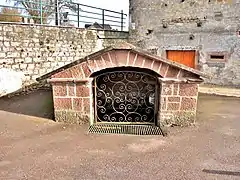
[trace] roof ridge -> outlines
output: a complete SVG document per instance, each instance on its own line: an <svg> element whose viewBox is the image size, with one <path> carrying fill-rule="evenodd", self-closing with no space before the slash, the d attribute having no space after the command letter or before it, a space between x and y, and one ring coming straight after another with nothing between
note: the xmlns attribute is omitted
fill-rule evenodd
<svg viewBox="0 0 240 180"><path fill-rule="evenodd" d="M58 73L64 70L81 63L90 59L92 59L101 54L114 50L130 50L134 52L155 60L163 62L174 67L182 69L203 77L208 77L206 74L198 70L188 67L184 65L165 58L152 54L149 52L133 45L125 41L121 41L112 46L107 47L84 57L79 59L57 69L37 78L36 80L39 81L46 79L54 74Z"/></svg>

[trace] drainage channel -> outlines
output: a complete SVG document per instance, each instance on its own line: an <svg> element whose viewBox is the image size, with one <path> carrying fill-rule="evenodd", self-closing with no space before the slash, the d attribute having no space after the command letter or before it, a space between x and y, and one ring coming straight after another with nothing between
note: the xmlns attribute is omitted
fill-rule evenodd
<svg viewBox="0 0 240 180"><path fill-rule="evenodd" d="M133 125L109 124L94 124L96 125L91 125L89 128L89 133L106 134L123 134L140 135L163 135L163 133L160 127L152 125Z"/></svg>

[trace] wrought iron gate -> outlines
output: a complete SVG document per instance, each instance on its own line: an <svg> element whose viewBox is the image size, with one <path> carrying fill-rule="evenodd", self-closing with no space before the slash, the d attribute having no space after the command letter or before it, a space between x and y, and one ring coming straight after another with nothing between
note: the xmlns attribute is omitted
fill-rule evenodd
<svg viewBox="0 0 240 180"><path fill-rule="evenodd" d="M157 79L156 77L144 72L132 71L124 71L120 71L108 72L100 75L95 78L95 117L96 123L131 123L154 124L155 122L155 118L157 110Z"/></svg>

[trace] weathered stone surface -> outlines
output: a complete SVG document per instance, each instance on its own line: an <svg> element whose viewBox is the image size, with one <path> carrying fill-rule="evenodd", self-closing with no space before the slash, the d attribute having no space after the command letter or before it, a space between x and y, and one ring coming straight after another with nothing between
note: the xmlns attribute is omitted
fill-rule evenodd
<svg viewBox="0 0 240 180"><path fill-rule="evenodd" d="M71 110L72 108L72 99L70 98L55 98L54 96L54 110Z"/></svg>
<svg viewBox="0 0 240 180"><path fill-rule="evenodd" d="M73 110L74 110L78 111L83 112L82 109L83 111L83 106L84 106L83 102L83 98L73 98Z"/></svg>
<svg viewBox="0 0 240 180"><path fill-rule="evenodd" d="M169 65L163 63L160 70L160 73L163 77L167 77L164 75L167 75L167 70L168 72Z"/></svg>
<svg viewBox="0 0 240 180"><path fill-rule="evenodd" d="M197 104L197 100L194 98L183 97L181 103L181 110L193 111L196 110Z"/></svg>
<svg viewBox="0 0 240 180"><path fill-rule="evenodd" d="M162 125L163 126L170 126L174 125L181 126L186 126L190 125L195 122L197 105L198 91L198 84L189 84L185 83L179 84L174 84L162 83L162 92L161 90L162 95L161 96L158 120L158 124ZM173 94L169 93L169 89L174 92Z"/></svg>
<svg viewBox="0 0 240 180"><path fill-rule="evenodd" d="M56 96L67 96L67 91L66 84L62 84L58 83L56 84L54 84L53 89L53 95Z"/></svg>
<svg viewBox="0 0 240 180"><path fill-rule="evenodd" d="M173 93L173 84L162 84L162 95L172 95Z"/></svg>
<svg viewBox="0 0 240 180"><path fill-rule="evenodd" d="M75 98L76 94L76 91L75 93L76 89L76 84L74 83L68 83L67 86L68 86L67 91L68 89L68 96L74 96Z"/></svg>
<svg viewBox="0 0 240 180"><path fill-rule="evenodd" d="M76 87L76 96L79 97L89 97L90 96L90 92L89 88L85 85L81 84L77 84Z"/></svg>
<svg viewBox="0 0 240 180"><path fill-rule="evenodd" d="M83 103L84 111L83 109L84 113L89 114L90 114L90 106L91 106L90 102L90 98L83 98Z"/></svg>
<svg viewBox="0 0 240 180"><path fill-rule="evenodd" d="M75 28L53 27L33 25L7 24L0 24L0 50L1 48L0 57L0 68L12 68L13 65L15 71L22 71L28 81L34 82L35 78L49 72L75 60L77 60L101 49L117 42L122 41L128 36L128 33L116 32L112 34L105 33L104 38L109 36L119 37L119 39L98 39L98 31ZM73 72L74 76L78 72L82 72L79 70ZM34 70L34 73L29 70ZM83 75L79 74L80 78Z"/></svg>
<svg viewBox="0 0 240 180"><path fill-rule="evenodd" d="M164 113L160 116L161 121L160 124L162 127L175 126L189 126L194 124L196 119L196 115L195 112L190 112L192 111L187 112L183 112L179 111L173 114L171 113L162 112Z"/></svg>
<svg viewBox="0 0 240 180"><path fill-rule="evenodd" d="M196 84L185 84L183 83L179 85L179 95L182 96L197 96L198 92L198 85Z"/></svg>
<svg viewBox="0 0 240 180"><path fill-rule="evenodd" d="M179 84L174 84L173 87L173 95L179 95Z"/></svg>
<svg viewBox="0 0 240 180"><path fill-rule="evenodd" d="M175 111L179 110L180 104L181 103L174 103L170 102L172 103L169 102L167 105L167 110L171 111Z"/></svg>
<svg viewBox="0 0 240 180"><path fill-rule="evenodd" d="M130 8L130 42L147 50L150 49L156 49L157 54L163 57L167 57L166 50L196 50L196 55L195 60L196 68L210 75L210 77L205 79L206 83L223 85L240 86L240 53L239 26L240 22L239 15L240 4L239 1L227 0L217 1L219 0L213 0L209 1L199 0L192 1L168 0L161 1L157 0L146 1L142 0L129 0ZM224 62L209 62L209 52L222 52L223 54L227 54ZM223 14L222 19L218 20L215 16L216 12Z"/></svg>
<svg viewBox="0 0 240 180"><path fill-rule="evenodd" d="M171 102L180 102L180 97L168 97L168 101Z"/></svg>
<svg viewBox="0 0 240 180"><path fill-rule="evenodd" d="M172 78L175 77L173 78L177 77L178 73L179 73L179 69L172 67L171 66L168 70L168 71L166 75L166 77Z"/></svg>
<svg viewBox="0 0 240 180"><path fill-rule="evenodd" d="M74 111L55 111L55 121L59 122L63 122L69 124L77 124L81 125L89 123L89 116L85 114L80 113L82 112Z"/></svg>

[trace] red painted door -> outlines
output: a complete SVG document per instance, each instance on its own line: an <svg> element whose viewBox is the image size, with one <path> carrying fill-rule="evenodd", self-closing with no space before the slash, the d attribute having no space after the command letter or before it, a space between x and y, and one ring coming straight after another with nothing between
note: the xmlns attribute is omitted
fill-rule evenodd
<svg viewBox="0 0 240 180"><path fill-rule="evenodd" d="M188 50L184 51L176 50L168 50L167 53L167 58L171 60L182 64L192 68L195 68L195 51Z"/></svg>

